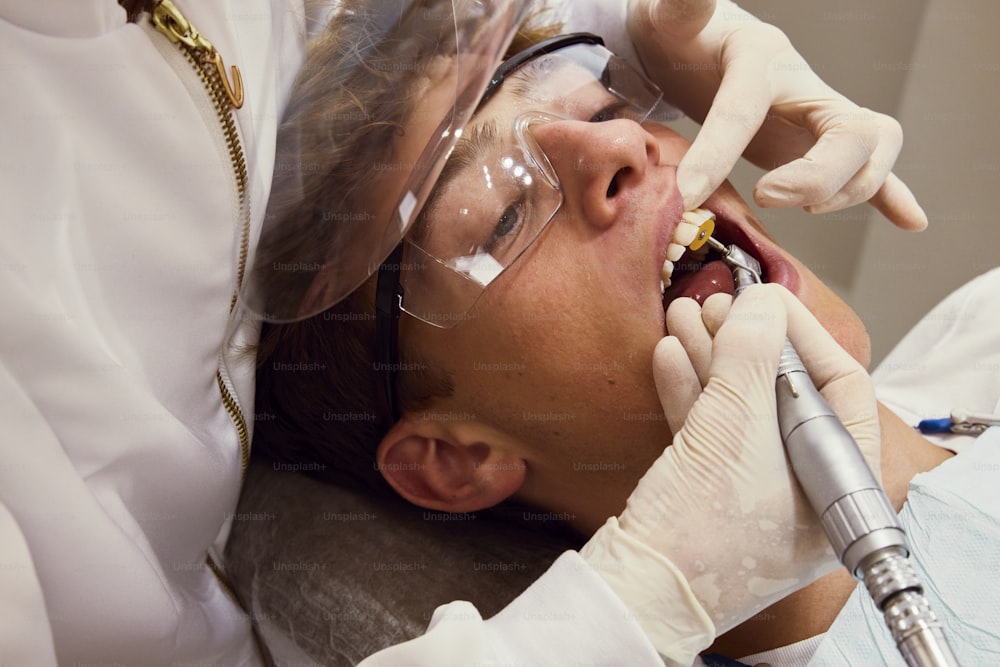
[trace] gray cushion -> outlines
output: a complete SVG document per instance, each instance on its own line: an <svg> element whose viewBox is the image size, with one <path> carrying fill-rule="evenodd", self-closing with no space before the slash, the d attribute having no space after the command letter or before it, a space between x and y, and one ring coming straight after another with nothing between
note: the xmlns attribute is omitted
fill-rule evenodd
<svg viewBox="0 0 1000 667"><path fill-rule="evenodd" d="M259 635L277 663L352 665L377 650L423 633L436 606L458 599L470 600L486 618L505 606L543 572L562 551L579 546L564 527L517 508L461 515L449 515L423 510L395 498L381 498L325 483L300 474L277 470L270 463L251 463L225 552L227 572L236 593L252 616Z"/></svg>

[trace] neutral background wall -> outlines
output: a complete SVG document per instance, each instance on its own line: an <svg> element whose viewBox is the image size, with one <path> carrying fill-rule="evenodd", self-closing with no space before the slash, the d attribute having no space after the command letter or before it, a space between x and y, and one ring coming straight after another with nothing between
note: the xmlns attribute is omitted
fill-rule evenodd
<svg viewBox="0 0 1000 667"><path fill-rule="evenodd" d="M739 5L783 29L821 78L859 104L892 115L902 123L906 141L894 171L910 186L930 217L930 229L918 235L899 231L868 205L818 217L796 210L757 209L760 217L779 239L852 305L864 319L872 336L873 364L880 360L919 317L953 289L990 267L1000 266L1000 224L996 212L1000 188L1000 45L996 34L1000 25L1000 1L986 0L743 0ZM743 163L732 179L747 198L761 171Z"/></svg>

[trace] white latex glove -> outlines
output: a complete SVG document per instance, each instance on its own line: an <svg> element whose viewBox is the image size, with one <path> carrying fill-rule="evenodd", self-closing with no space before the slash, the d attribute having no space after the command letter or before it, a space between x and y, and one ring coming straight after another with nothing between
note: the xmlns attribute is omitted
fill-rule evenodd
<svg viewBox="0 0 1000 667"><path fill-rule="evenodd" d="M779 435L775 403L775 381L777 365L786 335L791 339L815 383L858 442L874 470L878 470L879 431L873 385L864 369L834 341L799 301L779 285L761 285L749 287L729 308L730 297L718 294L707 301L704 309L680 306L685 312L682 339L665 336L654 353L654 375L665 414L676 435L672 444L642 478L621 516L602 527L581 551L621 597L669 664L686 665L718 635L839 566L815 515L788 466ZM699 351L689 356L685 349L685 339ZM707 380L700 395L691 389L701 385L699 374ZM711 339L710 354L704 354L704 339Z"/></svg>
<svg viewBox="0 0 1000 667"><path fill-rule="evenodd" d="M759 20L727 0L629 0L628 31L648 75L664 90L668 100L703 125L679 167L677 179L687 211L701 204L726 178L741 155L768 172L757 183L753 194L757 204L767 207L803 207L813 214L839 210L867 200L896 226L908 230L923 230L928 219L909 189L891 171L902 145L902 129L893 118L858 106L828 86L815 74L780 29Z"/></svg>

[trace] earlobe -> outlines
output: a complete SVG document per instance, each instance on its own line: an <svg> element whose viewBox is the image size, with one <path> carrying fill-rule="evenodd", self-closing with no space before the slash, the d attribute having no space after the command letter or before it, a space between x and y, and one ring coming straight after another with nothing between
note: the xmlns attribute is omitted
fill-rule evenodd
<svg viewBox="0 0 1000 667"><path fill-rule="evenodd" d="M452 512L476 511L496 505L514 494L522 485L526 472L525 462L492 438L489 430L474 423L457 424L404 417L391 428L377 448L376 457L380 472L393 489L411 503L430 509Z"/></svg>

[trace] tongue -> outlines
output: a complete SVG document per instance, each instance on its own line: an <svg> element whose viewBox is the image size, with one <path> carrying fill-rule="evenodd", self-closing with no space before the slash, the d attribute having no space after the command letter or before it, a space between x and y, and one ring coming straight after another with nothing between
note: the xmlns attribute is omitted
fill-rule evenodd
<svg viewBox="0 0 1000 667"><path fill-rule="evenodd" d="M682 297L689 297L695 299L700 305L712 294L723 292L733 295L735 287L732 276L731 269L722 261L712 261L696 272L683 274L674 279L669 289L665 292L663 301L664 309L675 299Z"/></svg>

